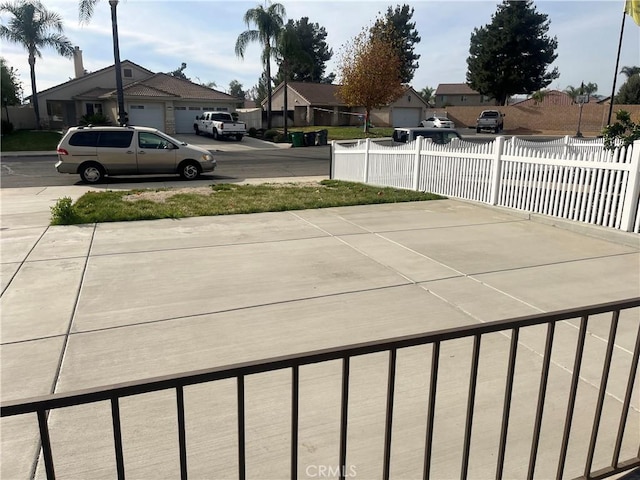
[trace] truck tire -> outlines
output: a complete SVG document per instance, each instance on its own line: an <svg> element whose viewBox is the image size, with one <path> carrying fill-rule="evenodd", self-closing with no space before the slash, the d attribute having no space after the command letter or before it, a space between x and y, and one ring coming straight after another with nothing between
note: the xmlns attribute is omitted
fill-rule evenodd
<svg viewBox="0 0 640 480"><path fill-rule="evenodd" d="M480 127L476 127L476 133L480 133L481 132L481 128Z"/></svg>
<svg viewBox="0 0 640 480"><path fill-rule="evenodd" d="M194 129L195 133L196 136L200 135L199 127L196 125L194 125Z"/></svg>
<svg viewBox="0 0 640 480"><path fill-rule="evenodd" d="M237 141L241 141L243 137L243 135L241 134L237 134L235 137Z"/></svg>
<svg viewBox="0 0 640 480"><path fill-rule="evenodd" d="M212 132L212 136L214 140L219 140L219 136L216 128L213 128Z"/></svg>
<svg viewBox="0 0 640 480"><path fill-rule="evenodd" d="M493 129L495 134L498 134L500 130L499 126L495 126L497 127L493 127L495 128Z"/></svg>

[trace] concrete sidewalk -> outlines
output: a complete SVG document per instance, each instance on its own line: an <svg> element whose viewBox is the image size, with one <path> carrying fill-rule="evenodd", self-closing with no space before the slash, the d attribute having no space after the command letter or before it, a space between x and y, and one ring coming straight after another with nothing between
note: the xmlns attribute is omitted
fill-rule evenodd
<svg viewBox="0 0 640 480"><path fill-rule="evenodd" d="M88 187L75 186L1 190L2 344L2 400L6 400L86 388L305 351L640 296L640 242L631 234L600 238L532 221L516 213L453 200L349 207L260 214L72 226L48 226L49 208L61 196L79 197ZM236 478L235 384L224 382L187 389L189 467L192 478ZM122 400L126 472L129 478L174 478L179 475L173 392ZM248 478L273 479L288 477L289 372L247 378ZM52 412L49 420L59 478L113 478L115 471L107 404ZM356 478L379 478L386 381L386 357L374 356L354 361L349 464L357 470ZM424 445L424 416L428 387L429 347L402 353L398 379L392 478L419 478ZM300 477L313 477L305 468L311 465L336 465L340 365L317 365L303 370ZM457 478L459 466L469 364L467 341L443 348L433 478ZM498 334L484 343L470 479L495 476L495 451L509 338ZM526 470L544 337L543 331L521 335L522 349L505 478L523 478ZM569 322L558 328L549 392L537 478L554 477L557 453L577 331ZM639 321L637 311L621 318L612 376L597 461L610 461L605 444L611 443ZM38 455L36 418L11 418L2 420L2 479L27 479ZM591 361L582 372L577 418L591 419L608 331L609 319L591 322L587 349ZM579 475L585 463L581 449L590 433L577 422L567 474ZM622 457L638 450L640 415L637 387Z"/></svg>

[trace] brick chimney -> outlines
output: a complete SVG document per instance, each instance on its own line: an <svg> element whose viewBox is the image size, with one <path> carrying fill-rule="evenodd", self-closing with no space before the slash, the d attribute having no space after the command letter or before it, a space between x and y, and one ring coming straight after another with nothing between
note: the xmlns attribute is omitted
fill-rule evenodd
<svg viewBox="0 0 640 480"><path fill-rule="evenodd" d="M85 71L83 65L82 55L82 51L80 50L79 46L75 46L73 53L73 57L75 74L75 78L79 78L85 75Z"/></svg>

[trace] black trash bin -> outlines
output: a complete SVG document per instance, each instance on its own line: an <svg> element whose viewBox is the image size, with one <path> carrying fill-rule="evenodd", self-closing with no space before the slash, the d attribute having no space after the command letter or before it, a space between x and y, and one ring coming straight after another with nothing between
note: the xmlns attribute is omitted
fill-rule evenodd
<svg viewBox="0 0 640 480"><path fill-rule="evenodd" d="M323 145L327 145L328 141L328 130L326 129L322 129L317 132L316 141L316 145L322 146Z"/></svg>
<svg viewBox="0 0 640 480"><path fill-rule="evenodd" d="M316 136L316 132L305 132L304 135L304 145L307 146L314 146L315 144Z"/></svg>

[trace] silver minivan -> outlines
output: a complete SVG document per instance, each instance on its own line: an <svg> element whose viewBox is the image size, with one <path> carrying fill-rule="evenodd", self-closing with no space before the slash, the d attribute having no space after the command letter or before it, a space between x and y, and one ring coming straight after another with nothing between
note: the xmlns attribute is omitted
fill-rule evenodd
<svg viewBox="0 0 640 480"><path fill-rule="evenodd" d="M105 176L122 175L165 174L178 174L186 180L196 179L202 172L212 172L216 166L216 162L211 153L203 148L182 142L154 128L133 126L118 127L114 126L71 127L59 143L57 150L59 160L54 167L60 173L78 174L85 183L99 183Z"/></svg>

